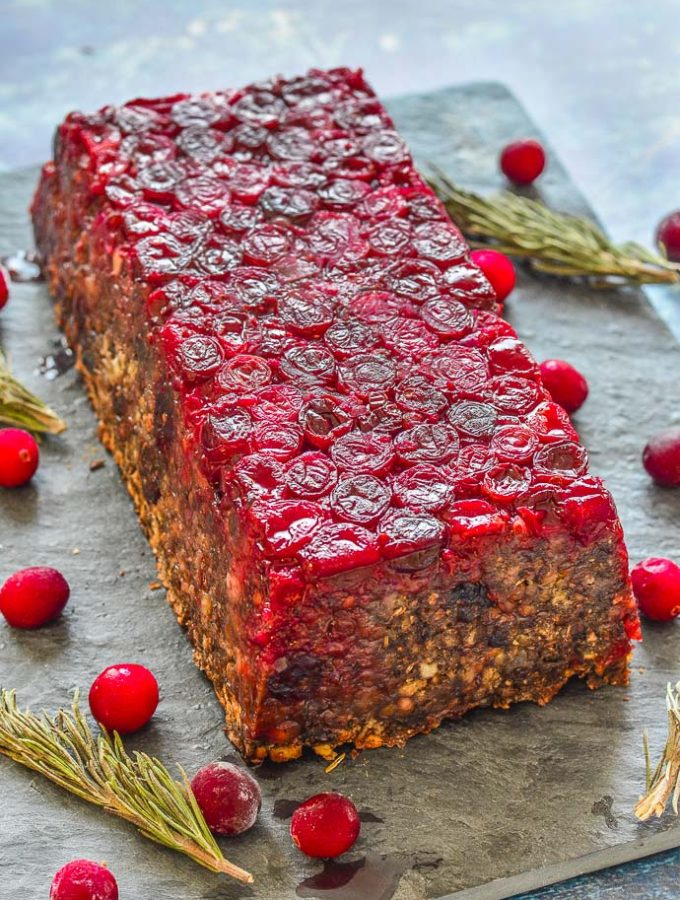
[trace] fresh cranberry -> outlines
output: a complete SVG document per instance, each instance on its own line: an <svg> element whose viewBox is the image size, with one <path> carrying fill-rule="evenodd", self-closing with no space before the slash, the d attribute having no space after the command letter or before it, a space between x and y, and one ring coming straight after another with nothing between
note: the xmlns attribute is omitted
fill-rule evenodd
<svg viewBox="0 0 680 900"><path fill-rule="evenodd" d="M578 410L585 401L588 395L588 384L583 375L566 361L557 359L550 359L540 363L540 369L543 382L554 401L562 406L570 414Z"/></svg>
<svg viewBox="0 0 680 900"><path fill-rule="evenodd" d="M234 836L247 831L254 825L261 807L262 800L260 787L252 775L244 769L229 762L218 761L209 764L200 769L191 781L191 787L200 808L211 831L219 835Z"/></svg>
<svg viewBox="0 0 680 900"><path fill-rule="evenodd" d="M106 867L95 862L79 858L68 863L55 874L51 887L49 896L50 900L118 900L119 894L116 880L111 872Z"/></svg>
<svg viewBox="0 0 680 900"><path fill-rule="evenodd" d="M664 558L648 558L636 565L631 572L631 577L635 596L640 610L646 617L658 621L669 621L680 615L680 567L670 559Z"/></svg>
<svg viewBox="0 0 680 900"><path fill-rule="evenodd" d="M471 251L470 257L473 261L482 271L494 289L498 302L502 303L515 287L516 277L514 265L506 255L493 249L480 249Z"/></svg>
<svg viewBox="0 0 680 900"><path fill-rule="evenodd" d="M126 734L139 730L150 721L157 707L159 700L158 684L152 672L144 666L135 664L119 664L108 667L93 682L89 695L90 708L95 719L108 730Z"/></svg>
<svg viewBox="0 0 680 900"><path fill-rule="evenodd" d="M644 449L642 457L644 467L658 485L669 487L675 487L680 486L680 427L674 427L654 435L648 442Z"/></svg>
<svg viewBox="0 0 680 900"><path fill-rule="evenodd" d="M533 139L523 139L511 143L504 147L500 156L500 168L507 178L515 183L524 185L532 183L544 171L546 160L546 154L541 144Z"/></svg>
<svg viewBox="0 0 680 900"><path fill-rule="evenodd" d="M32 435L23 429L13 428L0 429L0 486L7 488L22 486L28 482L36 472L39 461L39 450L36 442Z"/></svg>
<svg viewBox="0 0 680 900"><path fill-rule="evenodd" d="M8 301L9 297L9 277L6 271L0 266L0 310L4 307Z"/></svg>
<svg viewBox="0 0 680 900"><path fill-rule="evenodd" d="M290 828L291 837L298 848L308 856L315 858L334 858L349 850L355 842L360 832L360 819L357 809L350 799L338 793L327 792L314 795L300 805L294 812L291 819Z"/></svg>
<svg viewBox="0 0 680 900"><path fill-rule="evenodd" d="M671 213L660 222L657 228L655 237L657 243L670 261L676 262L680 262L680 210ZM0 298L0 307L2 306L2 302Z"/></svg>
<svg viewBox="0 0 680 900"><path fill-rule="evenodd" d="M18 628L29 629L37 628L58 618L69 599L70 589L66 579L57 570L47 567L31 567L16 572L8 578L0 590L0 610L10 626Z"/></svg>

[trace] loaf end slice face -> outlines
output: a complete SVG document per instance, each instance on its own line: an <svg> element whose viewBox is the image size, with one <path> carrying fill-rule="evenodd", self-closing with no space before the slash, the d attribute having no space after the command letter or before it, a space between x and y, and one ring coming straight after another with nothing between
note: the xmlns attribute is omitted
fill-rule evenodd
<svg viewBox="0 0 680 900"><path fill-rule="evenodd" d="M549 400L535 362L500 313L492 289L471 260L463 238L414 167L406 146L360 72L336 69L226 92L145 100L68 117L57 132L54 160L45 166L33 205L36 236L59 314L101 425L102 438L117 460L157 558L171 603L225 709L229 737L250 761L294 759L306 745L325 755L346 741L362 748L396 745L472 708L531 700L545 704L572 675L590 684L625 684L632 639L639 634L621 528L609 493L587 470L587 457L565 412Z"/></svg>

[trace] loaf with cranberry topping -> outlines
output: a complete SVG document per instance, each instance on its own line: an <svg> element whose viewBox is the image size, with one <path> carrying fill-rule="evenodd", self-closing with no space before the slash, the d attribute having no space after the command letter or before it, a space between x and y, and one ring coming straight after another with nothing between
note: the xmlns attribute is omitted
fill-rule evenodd
<svg viewBox="0 0 680 900"><path fill-rule="evenodd" d="M360 748L397 745L475 707L548 700L574 675L590 685L626 683L631 638L639 635L621 529L611 497L598 479L588 474L586 455L566 413L548 398L534 360L499 313L493 290L470 258L466 242L415 168L404 141L360 72L338 68L211 94L138 100L89 115L71 113L57 131L54 160L45 165L33 205L35 232L59 316L101 424L102 440L116 457L152 546L167 593L226 712L227 735L250 761L294 759L308 745L324 756L348 741Z"/></svg>

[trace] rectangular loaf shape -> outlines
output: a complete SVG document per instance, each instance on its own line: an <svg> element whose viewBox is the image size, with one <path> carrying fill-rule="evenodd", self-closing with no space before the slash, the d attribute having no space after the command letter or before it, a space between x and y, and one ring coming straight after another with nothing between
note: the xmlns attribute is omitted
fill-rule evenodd
<svg viewBox="0 0 680 900"><path fill-rule="evenodd" d="M100 422L102 438L119 465L157 559L170 601L225 709L227 735L249 760L290 760L308 746L325 756L347 741L360 748L396 745L474 707L549 700L574 675L591 685L626 683L631 638L639 633L621 528L609 493L587 470L587 456L565 412L549 399L533 359L501 314L492 289L470 258L465 241L414 167L406 145L360 72L337 68L206 95L137 100L90 115L71 113L57 131L54 161L45 165L32 208L37 242L63 326Z"/></svg>

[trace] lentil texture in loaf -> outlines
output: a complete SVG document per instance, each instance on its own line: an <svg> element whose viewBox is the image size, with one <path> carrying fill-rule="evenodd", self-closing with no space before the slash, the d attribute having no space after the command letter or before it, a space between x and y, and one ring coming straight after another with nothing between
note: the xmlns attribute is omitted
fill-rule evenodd
<svg viewBox="0 0 680 900"><path fill-rule="evenodd" d="M45 165L33 206L35 230L62 326L75 350L106 444L117 459L155 553L171 603L225 709L228 736L250 760L296 758L306 744L323 754L348 741L361 748L398 744L474 707L532 700L544 704L575 674L591 685L626 683L630 642L638 630L620 525L609 493L587 470L586 454L567 416L546 394L535 362L502 317L489 284L469 259L467 245L411 162L405 144L360 72L337 69L220 93L133 101L92 115L70 114L57 132L54 161Z"/></svg>

